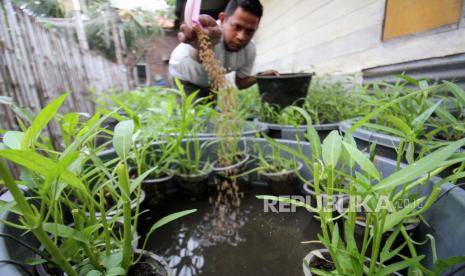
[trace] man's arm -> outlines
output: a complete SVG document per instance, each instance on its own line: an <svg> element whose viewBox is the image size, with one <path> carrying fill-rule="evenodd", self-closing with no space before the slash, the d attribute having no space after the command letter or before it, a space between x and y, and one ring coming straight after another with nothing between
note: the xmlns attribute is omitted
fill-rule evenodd
<svg viewBox="0 0 465 276"><path fill-rule="evenodd" d="M236 86L240 89L245 89L251 86L256 83L256 78L252 76L248 76L244 78L239 78L236 74L236 80L235 78ZM257 74L257 75L264 76L279 76L279 72L275 70L267 70Z"/></svg>
<svg viewBox="0 0 465 276"><path fill-rule="evenodd" d="M245 89L251 86L256 83L256 78L251 76L250 76L243 78L239 78L237 75L235 81L236 82L236 86L240 89Z"/></svg>

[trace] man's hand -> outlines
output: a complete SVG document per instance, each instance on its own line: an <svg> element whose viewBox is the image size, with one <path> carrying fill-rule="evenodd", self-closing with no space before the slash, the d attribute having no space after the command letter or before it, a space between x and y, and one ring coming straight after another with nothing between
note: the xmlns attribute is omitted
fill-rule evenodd
<svg viewBox="0 0 465 276"><path fill-rule="evenodd" d="M199 16L199 20L202 25L203 29L208 35L213 46L217 44L220 40L222 35L221 29L214 19L214 18L208 15L203 14ZM187 43L194 47L195 49L199 49L200 44L196 33L193 27L189 27L187 24L183 23L180 27L180 31L178 34L178 40L182 43Z"/></svg>
<svg viewBox="0 0 465 276"><path fill-rule="evenodd" d="M257 76L278 76L281 74L278 71L274 70L270 69L272 70L268 70L261 72L257 73Z"/></svg>

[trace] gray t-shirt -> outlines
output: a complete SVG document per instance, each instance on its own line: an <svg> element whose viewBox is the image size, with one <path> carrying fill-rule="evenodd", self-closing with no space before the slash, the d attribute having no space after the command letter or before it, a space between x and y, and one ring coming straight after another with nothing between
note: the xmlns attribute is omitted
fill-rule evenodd
<svg viewBox="0 0 465 276"><path fill-rule="evenodd" d="M170 58L169 67L169 72L171 76L182 80L187 81L199 86L206 87L210 86L208 76L201 63L197 62L191 55L192 46L185 43L180 43L173 51ZM231 52L226 50L222 39L214 48L216 58L218 59L228 72L236 71L236 77L243 78L251 75L256 55L256 48L253 42L249 42L247 46L236 52Z"/></svg>

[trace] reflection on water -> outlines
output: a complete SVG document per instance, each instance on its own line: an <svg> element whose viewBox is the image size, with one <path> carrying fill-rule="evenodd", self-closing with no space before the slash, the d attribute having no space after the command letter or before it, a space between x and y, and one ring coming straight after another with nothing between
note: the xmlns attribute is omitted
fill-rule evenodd
<svg viewBox="0 0 465 276"><path fill-rule="evenodd" d="M254 196L258 194L265 194L269 191L256 185L253 190L241 199L241 205L239 209L231 208L229 212L222 212L206 199L194 201L187 200L174 194L169 200L170 205L158 216L162 217L168 214L184 210L196 208L198 211L164 226L159 229L149 238L146 249L164 257L172 269L172 274L177 276L210 275L232 276L241 275L302 275L302 259L310 251L319 246L314 244L302 244L301 241L316 240L316 235L319 229L319 222L312 219L311 215L303 208L297 208L296 213L265 213L263 203ZM155 219L150 219L140 233L147 233Z"/></svg>
<svg viewBox="0 0 465 276"><path fill-rule="evenodd" d="M176 245L166 250L164 255L172 271L173 275L184 276L198 275L202 273L202 269L205 263L204 249L218 244L225 243L231 246L236 246L241 242L245 242L246 238L240 236L239 230L247 223L250 210L241 211L240 209L225 209L212 209L204 215L203 220L191 229L184 224L175 235L176 235Z"/></svg>

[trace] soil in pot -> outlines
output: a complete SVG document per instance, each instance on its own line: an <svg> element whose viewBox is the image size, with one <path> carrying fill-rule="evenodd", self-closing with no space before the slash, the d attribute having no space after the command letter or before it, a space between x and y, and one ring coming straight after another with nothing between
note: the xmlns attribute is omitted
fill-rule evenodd
<svg viewBox="0 0 465 276"><path fill-rule="evenodd" d="M322 270L327 271L333 271L337 268L336 267L333 262L328 261L331 259L329 252L324 251L320 253L322 254L322 256L326 259L323 259L315 257L311 258L310 262L308 263L308 267Z"/></svg>
<svg viewBox="0 0 465 276"><path fill-rule="evenodd" d="M218 217L217 207L209 203L207 199L194 201L187 200L183 197L176 194L171 194L169 200L170 204L161 216L183 210L197 208L197 212L169 224L157 230L156 234L150 237L147 246L147 250L152 250L157 254L163 256L170 266L173 275L302 275L301 264L303 258L308 251L313 249L312 245L300 243L303 241L316 239L316 235L320 230L319 222L312 219L311 215L306 209L298 207L294 212L284 212L276 213L270 210L264 212L264 201L256 199L255 195L268 193L267 187L263 185L253 185L252 190L241 199L241 206L234 212L225 214L222 218ZM139 233L146 233L151 224L140 223Z"/></svg>
<svg viewBox="0 0 465 276"><path fill-rule="evenodd" d="M270 173L264 172L259 174L262 179L266 182L272 194L277 195L293 195L298 194L298 192L301 182L299 178L296 174L296 170L299 171L302 167L302 163L299 163L297 168L294 170L284 170L280 172L276 172Z"/></svg>

